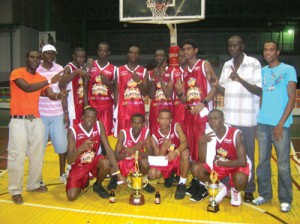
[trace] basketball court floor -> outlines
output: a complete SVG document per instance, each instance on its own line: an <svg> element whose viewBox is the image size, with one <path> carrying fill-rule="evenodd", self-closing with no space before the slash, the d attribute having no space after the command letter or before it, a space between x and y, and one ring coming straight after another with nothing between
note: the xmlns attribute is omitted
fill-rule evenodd
<svg viewBox="0 0 300 224"><path fill-rule="evenodd" d="M48 188L48 193L29 193L24 190L23 194L24 204L20 205L16 205L11 200L11 196L7 193L8 182L5 167L1 169L0 180L0 224L12 224L16 223L29 224L35 223L64 224L101 224L106 223L131 224L146 223L150 224L169 223L279 223L300 223L300 166L299 161L296 156L291 155L291 160L293 183L293 195L294 199L290 213L283 213L279 211L279 202L277 198L277 176L276 157L274 153L271 160L272 168L272 181L274 197L272 201L258 207L250 204L244 203L239 207L231 207L229 198L225 198L220 204L220 211L216 213L207 212L207 206L209 203L209 198L199 202L194 202L190 200L190 196L186 196L183 200L176 200L174 197L176 186L168 189L164 187L163 180L153 181L149 182L161 193L161 204L157 205L154 203L155 199L155 193L150 194L142 190L141 192L145 197L145 204L141 206L134 206L129 204L129 198L133 191L128 186L118 186L115 192L116 196L116 203L109 203L109 199L103 199L93 192L92 187L94 180L90 181L90 185L86 191L82 193L79 199L73 202L68 201L65 194L65 185L59 182L58 173L58 157L54 152L52 145L49 143L46 150L43 174L43 178ZM1 157L2 157L1 164L5 166L5 150L7 146L7 128L0 128L0 145L2 150ZM24 186L25 186L28 173L27 171L28 161L26 161L25 168ZM113 148L116 143L116 139L110 136L109 140ZM108 179L102 184L106 187L109 181ZM192 177L189 176L188 184Z"/></svg>

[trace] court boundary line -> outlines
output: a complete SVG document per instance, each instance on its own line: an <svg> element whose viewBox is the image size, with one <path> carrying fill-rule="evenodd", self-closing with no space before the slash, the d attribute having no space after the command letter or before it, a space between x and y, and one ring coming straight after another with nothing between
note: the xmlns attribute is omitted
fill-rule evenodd
<svg viewBox="0 0 300 224"><path fill-rule="evenodd" d="M28 203L24 203L20 206L38 207L39 208L52 209L56 210L73 212L80 213L85 213L97 215L106 215L118 217L132 218L141 219L146 219L160 221L180 222L180 223L184 222L185 223L201 223L220 224L237 224L240 222L222 222L218 221L198 220L188 219L170 218L160 217L148 216L129 214L119 213L105 212L89 210L77 209L60 207L56 206L51 206L39 204ZM12 201L4 200L0 200L0 203L6 203L13 204L13 202Z"/></svg>

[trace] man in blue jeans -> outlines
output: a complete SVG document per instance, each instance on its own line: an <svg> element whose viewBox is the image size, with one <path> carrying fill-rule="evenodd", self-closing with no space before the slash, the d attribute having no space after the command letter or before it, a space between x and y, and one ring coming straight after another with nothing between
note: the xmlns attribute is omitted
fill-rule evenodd
<svg viewBox="0 0 300 224"><path fill-rule="evenodd" d="M293 122L291 113L294 107L296 95L296 90L297 76L294 67L281 62L278 59L280 52L277 42L272 41L268 41L264 43L263 53L264 59L269 64L262 69L262 100L261 109L258 117L257 136L259 144L259 163L257 168L258 188L259 196L251 202L257 206L273 199L272 198L271 171L270 163L272 147L272 143L274 145L277 156L278 178L278 196L280 203L280 211L289 213L292 201L292 182L290 164L290 126Z"/></svg>
<svg viewBox="0 0 300 224"><path fill-rule="evenodd" d="M65 123L67 123L68 116L68 112L66 109L64 112L62 105L62 100L52 100L47 97L41 96L39 100L39 110L45 129L44 147L46 148L49 136L54 147L55 151L59 155L60 179L61 182L66 183L66 177L65 170L67 147L67 127L65 127ZM55 76L63 76L63 67L55 62L57 53L56 47L48 44L43 47L42 52L42 61L37 69L37 73L38 72L48 80ZM58 82L50 85L51 90L56 93L60 92L60 87L59 89ZM40 184L43 184L42 180Z"/></svg>

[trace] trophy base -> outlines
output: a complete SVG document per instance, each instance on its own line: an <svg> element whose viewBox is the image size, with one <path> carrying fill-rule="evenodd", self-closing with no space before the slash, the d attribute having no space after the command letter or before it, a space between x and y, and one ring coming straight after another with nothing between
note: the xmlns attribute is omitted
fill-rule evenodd
<svg viewBox="0 0 300 224"><path fill-rule="evenodd" d="M207 207L207 211L210 212L211 212L215 213L219 211L219 205L217 204L214 206L213 206L209 204Z"/></svg>
<svg viewBox="0 0 300 224"><path fill-rule="evenodd" d="M137 206L143 205L145 204L145 200L143 195L142 194L138 194L138 195L135 193L131 194L131 195L129 199L129 204Z"/></svg>

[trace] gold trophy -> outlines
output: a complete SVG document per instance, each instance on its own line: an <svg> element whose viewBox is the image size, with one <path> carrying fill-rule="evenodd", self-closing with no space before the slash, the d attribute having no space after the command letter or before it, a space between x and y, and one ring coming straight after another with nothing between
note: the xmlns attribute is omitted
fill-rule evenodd
<svg viewBox="0 0 300 224"><path fill-rule="evenodd" d="M139 167L138 163L139 151L136 151L135 156L134 154L135 164L135 171L133 174L129 175L128 174L127 183L128 187L129 187L134 190L135 190L135 193L131 194L129 201L129 204L138 206L139 205L143 205L145 202L144 196L138 191L145 187L148 183L148 181L147 179L143 180L142 175L143 174L139 172Z"/></svg>
<svg viewBox="0 0 300 224"><path fill-rule="evenodd" d="M218 179L218 175L213 169L210 175L211 184L210 185L207 181L206 183L206 186L208 190L208 194L212 197L212 199L210 203L207 207L207 211L216 213L217 212L219 211L219 205L216 203L215 198L219 192L219 185L216 183Z"/></svg>

